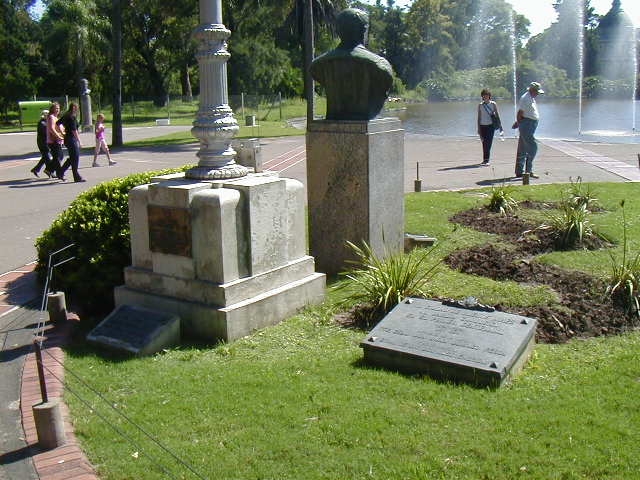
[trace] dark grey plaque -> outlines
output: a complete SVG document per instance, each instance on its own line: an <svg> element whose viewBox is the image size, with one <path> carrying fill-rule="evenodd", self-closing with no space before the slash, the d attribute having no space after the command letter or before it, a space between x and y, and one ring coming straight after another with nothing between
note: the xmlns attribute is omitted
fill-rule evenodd
<svg viewBox="0 0 640 480"><path fill-rule="evenodd" d="M149 240L150 250L154 252L177 255L187 257L192 257L192 241L190 211L184 208L164 207L148 205Z"/></svg>
<svg viewBox="0 0 640 480"><path fill-rule="evenodd" d="M480 386L498 386L522 367L535 343L536 319L500 312L489 312L444 305L440 302L413 298L398 305L375 327L361 344L366 362L378 366L411 373L424 373L435 378L457 382L469 383Z"/></svg>
<svg viewBox="0 0 640 480"><path fill-rule="evenodd" d="M138 355L146 355L154 353L179 342L180 328L180 318L172 314L152 310L135 306L123 305L116 309L91 331L87 337L89 341L111 348L124 351Z"/></svg>

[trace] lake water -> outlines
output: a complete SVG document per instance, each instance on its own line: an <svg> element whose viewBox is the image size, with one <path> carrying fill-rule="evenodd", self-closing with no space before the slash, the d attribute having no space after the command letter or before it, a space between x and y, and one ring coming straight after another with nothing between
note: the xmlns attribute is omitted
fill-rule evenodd
<svg viewBox="0 0 640 480"><path fill-rule="evenodd" d="M635 102L636 114L631 100L584 100L582 108L581 134L578 133L578 102L574 100L553 99L539 96L537 100L541 118L536 134L537 138L547 138L624 143L640 143L638 127L634 130L634 115L640 115L640 101ZM460 101L458 102L434 102L408 105L407 109L393 114L401 118L406 132L411 133L450 136L476 136L477 101ZM513 100L497 102L506 136L514 136L517 131L510 129L515 117Z"/></svg>

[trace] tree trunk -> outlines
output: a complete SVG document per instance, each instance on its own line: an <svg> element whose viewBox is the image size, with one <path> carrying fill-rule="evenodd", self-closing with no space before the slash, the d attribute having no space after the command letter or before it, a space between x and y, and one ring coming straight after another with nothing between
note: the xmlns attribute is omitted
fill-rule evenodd
<svg viewBox="0 0 640 480"><path fill-rule="evenodd" d="M112 111L113 115L112 130L112 146L119 147L123 146L122 123L122 83L121 79L122 61L122 13L121 0L112 0L112 28L113 50L113 92Z"/></svg>
<svg viewBox="0 0 640 480"><path fill-rule="evenodd" d="M304 36L305 40L304 45L304 60L303 64L304 72L304 82L305 96L307 104L307 123L311 122L314 117L314 84L310 70L310 66L314 56L314 41L312 0L306 0L304 14Z"/></svg>
<svg viewBox="0 0 640 480"><path fill-rule="evenodd" d="M168 93L161 75L156 67L155 61L151 58L146 58L147 69L150 74L149 77L151 84L151 90L153 93L153 100L154 106L159 107L166 106L168 98Z"/></svg>
<svg viewBox="0 0 640 480"><path fill-rule="evenodd" d="M182 66L181 75L182 93L182 97L184 102L190 102L193 100L193 96L191 83L188 64L186 63Z"/></svg>

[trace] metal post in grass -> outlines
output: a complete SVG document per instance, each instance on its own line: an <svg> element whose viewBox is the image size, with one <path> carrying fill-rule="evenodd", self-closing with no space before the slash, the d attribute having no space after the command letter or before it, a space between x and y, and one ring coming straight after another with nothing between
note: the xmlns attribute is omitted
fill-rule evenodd
<svg viewBox="0 0 640 480"><path fill-rule="evenodd" d="M211 180L239 178L247 175L248 169L235 163L236 152L231 146L231 140L239 130L239 126L228 103L227 78L227 62L230 56L226 41L231 33L222 23L222 9L221 0L199 0L200 22L193 33L198 45L196 55L199 66L200 80L200 97L199 108L191 130L192 135L200 141L200 147L197 155L199 159L197 166L187 171L185 176L190 179Z"/></svg>
<svg viewBox="0 0 640 480"><path fill-rule="evenodd" d="M419 162L416 162L416 179L414 182L414 191L417 192L421 192L422 190L421 184L422 182L419 175Z"/></svg>

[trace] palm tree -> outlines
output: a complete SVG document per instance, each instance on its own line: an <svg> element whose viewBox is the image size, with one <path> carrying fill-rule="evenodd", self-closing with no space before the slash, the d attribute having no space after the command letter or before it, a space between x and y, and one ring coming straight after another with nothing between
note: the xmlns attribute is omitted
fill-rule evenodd
<svg viewBox="0 0 640 480"><path fill-rule="evenodd" d="M69 88L75 93L79 87L81 78L94 77L103 69L104 56L102 52L107 48L106 37L109 28L107 19L99 14L95 0L51 0L48 5L42 21L45 26L46 37L44 44L54 65L58 74L66 75L66 82L62 88Z"/></svg>
<svg viewBox="0 0 640 480"><path fill-rule="evenodd" d="M285 21L285 26L300 45L304 45L302 59L305 97L307 102L307 121L311 121L314 116L314 93L313 80L310 73L310 65L314 57L315 32L318 27L325 27L334 34L334 22L338 9L345 8L347 3L343 0L291 0L288 5L289 11Z"/></svg>

